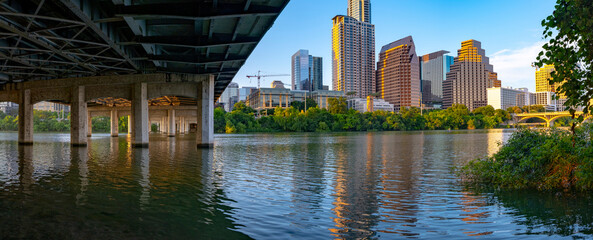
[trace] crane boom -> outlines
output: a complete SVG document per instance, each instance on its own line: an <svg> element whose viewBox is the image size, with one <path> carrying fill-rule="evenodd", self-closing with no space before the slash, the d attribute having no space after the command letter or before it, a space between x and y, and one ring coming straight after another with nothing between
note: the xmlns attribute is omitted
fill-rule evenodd
<svg viewBox="0 0 593 240"><path fill-rule="evenodd" d="M258 89L260 89L260 81L262 77L269 77L286 76L290 76L290 74L284 74L266 75L261 75L261 71L258 71L257 75L247 75L246 77L250 79L253 78L257 78L258 84Z"/></svg>

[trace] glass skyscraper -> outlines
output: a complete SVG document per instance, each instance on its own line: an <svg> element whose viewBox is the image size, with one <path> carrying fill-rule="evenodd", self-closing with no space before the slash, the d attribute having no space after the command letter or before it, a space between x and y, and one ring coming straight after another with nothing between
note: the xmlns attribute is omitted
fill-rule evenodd
<svg viewBox="0 0 593 240"><path fill-rule="evenodd" d="M422 81L422 102L430 106L442 103L443 93L443 83L446 79L446 75L450 70L450 68L454 61L454 56L444 55L450 52L442 50L421 56L420 59L420 77Z"/></svg>
<svg viewBox="0 0 593 240"><path fill-rule="evenodd" d="M332 37L332 80L333 90L340 91L347 93L354 92L354 97L364 98L375 91L375 28L371 21L370 0L348 0L348 16L338 15L333 18Z"/></svg>
<svg viewBox="0 0 593 240"><path fill-rule="evenodd" d="M322 64L322 58L309 55L308 50L298 50L292 57L292 75L291 73L292 81L292 90L301 90L314 91L323 89Z"/></svg>

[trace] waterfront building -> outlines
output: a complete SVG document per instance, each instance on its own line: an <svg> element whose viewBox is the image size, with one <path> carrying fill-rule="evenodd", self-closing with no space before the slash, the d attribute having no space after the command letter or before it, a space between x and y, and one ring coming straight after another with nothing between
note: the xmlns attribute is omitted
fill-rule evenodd
<svg viewBox="0 0 593 240"><path fill-rule="evenodd" d="M366 112L370 112L380 110L391 112L395 111L394 110L394 105L382 99L378 99L371 97L373 96L369 96L366 99L362 98L356 98L348 99L347 101L347 105L349 109L353 109L358 111L362 113Z"/></svg>
<svg viewBox="0 0 593 240"><path fill-rule="evenodd" d="M319 108L328 109L329 105L328 100L330 98L335 98L344 97L344 92L340 91L319 90L314 92L310 93L310 98L314 100L317 104Z"/></svg>
<svg viewBox="0 0 593 240"><path fill-rule="evenodd" d="M251 93L257 89L256 87L241 87L239 90L239 101L246 101Z"/></svg>
<svg viewBox="0 0 593 240"><path fill-rule="evenodd" d="M496 109L501 109L505 110L510 107L516 106L521 107L527 105L531 105L531 95L526 88L515 89L511 88L499 87L495 87L491 88L487 88L487 97L488 105L490 105Z"/></svg>
<svg viewBox="0 0 593 240"><path fill-rule="evenodd" d="M493 71L493 67L489 62L489 58L486 57L485 50L481 48L481 42L472 39L462 42L461 47L458 51L458 56L454 58L454 62L451 66L450 70L446 75L446 79L443 83L443 107L447 108L455 104L463 104L468 107L470 111L479 107L487 105L487 89L501 85L501 81L497 79L497 74Z"/></svg>
<svg viewBox="0 0 593 240"><path fill-rule="evenodd" d="M420 57L420 78L422 82L421 86L422 98L422 103L428 106L433 106L439 109L442 103L443 93L442 86L443 88L443 83L446 79L446 75L450 70L450 68L454 61L454 56L444 55L450 52L443 50L427 54Z"/></svg>
<svg viewBox="0 0 593 240"><path fill-rule="evenodd" d="M271 88L280 88L284 89L285 88L283 83L280 81L273 81L271 84Z"/></svg>
<svg viewBox="0 0 593 240"><path fill-rule="evenodd" d="M18 104L11 102L0 102L0 111L6 114L10 115L14 115L18 114Z"/></svg>
<svg viewBox="0 0 593 240"><path fill-rule="evenodd" d="M377 92L382 99L394 105L395 109L398 110L402 107L420 107L421 101L421 86L418 55L416 55L414 42L411 36L403 38L382 47L377 65L376 78L377 79L376 88Z"/></svg>
<svg viewBox="0 0 593 240"><path fill-rule="evenodd" d="M44 111L57 112L68 112L70 111L70 107L67 105L58 103L43 101L34 104L33 109L36 110Z"/></svg>
<svg viewBox="0 0 593 240"><path fill-rule="evenodd" d="M234 106L234 104L238 102L239 100L239 86L237 83L231 82L223 92L219 98L217 102L223 105L225 111L230 112Z"/></svg>
<svg viewBox="0 0 593 240"><path fill-rule="evenodd" d="M543 67L538 69L537 68L535 73L536 85L536 92L557 92L558 87L559 87L565 82L550 84L549 81L552 77L551 78L551 73L555 70L553 65L546 65ZM566 98L562 93L558 96L563 99Z"/></svg>
<svg viewBox="0 0 593 240"><path fill-rule="evenodd" d="M314 91L323 89L323 75L322 58L309 55L308 50L298 50L292 57L292 75L292 90L303 90Z"/></svg>
<svg viewBox="0 0 593 240"><path fill-rule="evenodd" d="M355 92L355 97L364 98L375 91L375 27L371 22L370 0L348 0L348 16L338 15L333 18L332 37L332 80L333 90L342 91L346 93Z"/></svg>
<svg viewBox="0 0 593 240"><path fill-rule="evenodd" d="M255 90L250 94L246 104L254 109L258 111L265 109L273 109L277 107L285 108L290 107L292 102L297 101L303 102L308 98L314 99L319 108L326 108L329 106L328 101L329 98L336 98L343 97L344 93L340 91L336 91L322 90L311 92L304 90L292 90L284 88L261 88Z"/></svg>

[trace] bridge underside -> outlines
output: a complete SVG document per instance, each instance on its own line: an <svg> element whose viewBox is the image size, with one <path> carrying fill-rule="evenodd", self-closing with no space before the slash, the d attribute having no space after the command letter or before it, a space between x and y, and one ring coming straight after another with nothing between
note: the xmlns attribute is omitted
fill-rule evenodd
<svg viewBox="0 0 593 240"><path fill-rule="evenodd" d="M88 110L101 107L128 108L132 117L134 141L136 145L145 145L148 141L143 129L148 129L148 109L168 107L191 107L196 109L196 123L206 129L200 144L211 144L212 105L230 82L290 0L38 0L0 0L0 94L5 100L19 103L19 128L19 142L32 143L32 127L31 112L32 104L39 101L50 101L70 104L72 111L72 144L85 144Z"/></svg>

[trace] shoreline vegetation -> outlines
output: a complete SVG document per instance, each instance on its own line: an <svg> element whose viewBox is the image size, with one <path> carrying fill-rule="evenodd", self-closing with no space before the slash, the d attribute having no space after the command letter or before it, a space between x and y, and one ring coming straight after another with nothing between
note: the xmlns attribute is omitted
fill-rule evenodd
<svg viewBox="0 0 593 240"><path fill-rule="evenodd" d="M34 110L33 113L33 128L34 132L70 132L70 113L65 114L63 119L60 118L60 113L48 111ZM13 116L0 112L0 131L18 131L18 116ZM96 133L110 133L110 117L94 117L92 120L92 131ZM119 132L127 132L127 116L119 118Z"/></svg>
<svg viewBox="0 0 593 240"><path fill-rule="evenodd" d="M383 111L361 113L355 110L347 109L345 98L330 99L328 109L322 109L315 107L310 107L306 111L293 106L286 108L276 108L265 111L260 117L256 117L255 110L247 106L242 102L236 103L232 112L226 112L221 108L214 109L214 128L216 133L278 132L336 132L359 131L397 131L430 130L484 129L498 128L512 117L506 110L496 110L491 106L482 107L470 112L465 105L456 104L445 110L430 110L422 112L417 108L402 108L398 113Z"/></svg>
<svg viewBox="0 0 593 240"><path fill-rule="evenodd" d="M457 169L459 175L462 181L468 185L476 187L494 187L500 189L572 190L586 190L593 189L593 123L584 123L575 129L574 134L568 131L553 128L549 129L520 129L511 136L504 146L493 156L474 160Z"/></svg>

